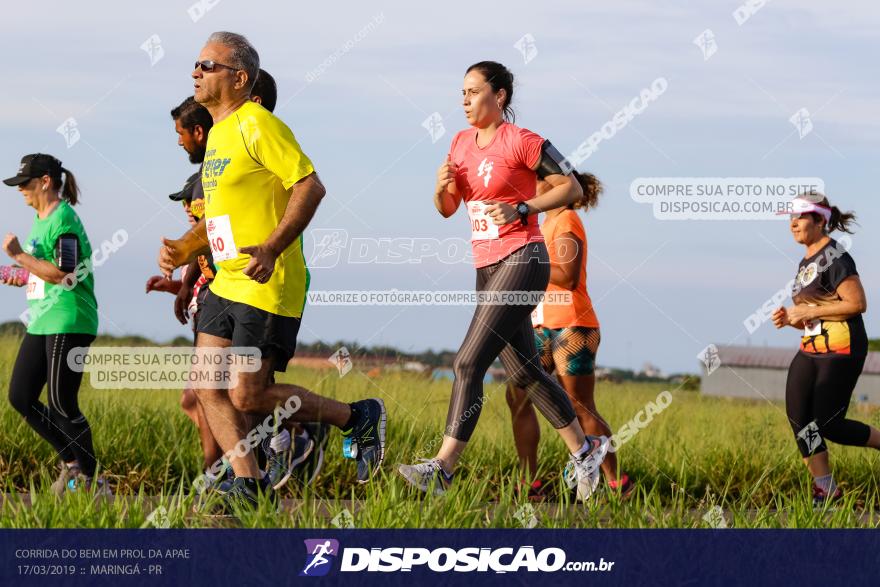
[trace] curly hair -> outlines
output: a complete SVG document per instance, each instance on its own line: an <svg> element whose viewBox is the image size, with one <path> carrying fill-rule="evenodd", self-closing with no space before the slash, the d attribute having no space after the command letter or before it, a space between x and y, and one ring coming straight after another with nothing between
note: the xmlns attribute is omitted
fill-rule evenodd
<svg viewBox="0 0 880 587"><path fill-rule="evenodd" d="M599 197L604 191L604 187L600 180L592 173L575 171L573 173L576 179L582 188L583 194L583 198L571 206L574 210L582 209L586 211L597 206Z"/></svg>

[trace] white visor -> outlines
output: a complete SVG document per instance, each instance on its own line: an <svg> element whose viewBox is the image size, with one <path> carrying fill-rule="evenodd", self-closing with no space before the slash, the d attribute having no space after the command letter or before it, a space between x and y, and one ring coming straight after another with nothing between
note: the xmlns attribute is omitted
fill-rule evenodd
<svg viewBox="0 0 880 587"><path fill-rule="evenodd" d="M793 198L788 210L779 212L778 214L798 215L808 213L816 213L821 215L825 220L827 225L831 219L831 210L827 207L810 201L802 197Z"/></svg>

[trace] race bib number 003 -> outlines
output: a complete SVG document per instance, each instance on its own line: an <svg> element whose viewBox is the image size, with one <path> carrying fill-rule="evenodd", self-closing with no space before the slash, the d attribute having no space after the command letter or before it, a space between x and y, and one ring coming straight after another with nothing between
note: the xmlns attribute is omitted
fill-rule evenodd
<svg viewBox="0 0 880 587"><path fill-rule="evenodd" d="M230 220L228 214L215 217L209 218L206 223L208 237L214 261L218 262L236 258L239 255L234 241Z"/></svg>
<svg viewBox="0 0 880 587"><path fill-rule="evenodd" d="M499 228L485 212L486 204L480 201L475 201L467 204L467 210L470 218L472 231L472 240L499 239Z"/></svg>

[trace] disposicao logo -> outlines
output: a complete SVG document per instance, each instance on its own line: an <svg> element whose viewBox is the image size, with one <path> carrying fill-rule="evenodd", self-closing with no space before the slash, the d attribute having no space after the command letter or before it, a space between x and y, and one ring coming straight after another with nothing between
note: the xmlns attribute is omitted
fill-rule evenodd
<svg viewBox="0 0 880 587"><path fill-rule="evenodd" d="M307 558L305 566L299 575L311 577L322 576L326 575L332 567L332 563L339 553L339 542L334 539L306 539L304 541L307 553Z"/></svg>

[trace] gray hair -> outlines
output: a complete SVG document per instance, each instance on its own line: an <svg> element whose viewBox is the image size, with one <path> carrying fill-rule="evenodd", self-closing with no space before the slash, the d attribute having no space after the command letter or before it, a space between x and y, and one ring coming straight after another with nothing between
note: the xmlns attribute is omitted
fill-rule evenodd
<svg viewBox="0 0 880 587"><path fill-rule="evenodd" d="M249 85L248 90L250 91L257 78L260 66L260 62L258 52L243 35L225 31L213 32L208 39L208 43L219 43L232 49L231 56L231 62L227 65L246 71Z"/></svg>

